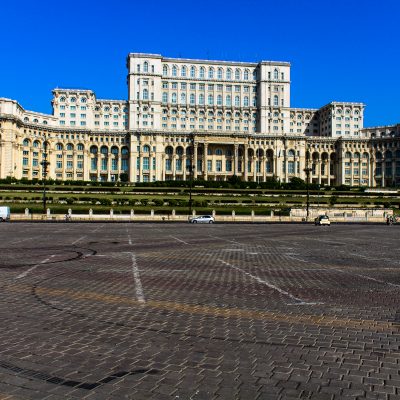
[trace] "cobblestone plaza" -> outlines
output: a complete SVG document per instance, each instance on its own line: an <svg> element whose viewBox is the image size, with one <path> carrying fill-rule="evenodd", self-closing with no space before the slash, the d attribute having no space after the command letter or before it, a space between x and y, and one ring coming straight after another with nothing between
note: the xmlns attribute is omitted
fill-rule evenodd
<svg viewBox="0 0 400 400"><path fill-rule="evenodd" d="M329 228L298 224L216 225L115 223L15 223L0 225L1 257L0 399L39 399L300 399L399 399L400 290L398 228L379 225L333 225Z"/></svg>

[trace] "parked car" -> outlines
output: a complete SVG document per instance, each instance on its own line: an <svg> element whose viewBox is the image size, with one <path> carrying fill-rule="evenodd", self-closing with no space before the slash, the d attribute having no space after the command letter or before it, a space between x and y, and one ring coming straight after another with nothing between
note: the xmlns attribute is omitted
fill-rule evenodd
<svg viewBox="0 0 400 400"><path fill-rule="evenodd" d="M330 226L330 221L328 216L326 215L321 215L314 219L315 225L326 225Z"/></svg>
<svg viewBox="0 0 400 400"><path fill-rule="evenodd" d="M215 222L215 218L212 216L208 215L204 215L202 216L198 216L190 219L189 222L192 223L207 223L211 224Z"/></svg>

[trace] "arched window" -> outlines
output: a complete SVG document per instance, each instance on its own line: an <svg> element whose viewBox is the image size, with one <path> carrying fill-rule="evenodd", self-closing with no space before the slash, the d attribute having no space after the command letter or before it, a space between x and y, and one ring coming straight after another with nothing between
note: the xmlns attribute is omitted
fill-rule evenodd
<svg viewBox="0 0 400 400"><path fill-rule="evenodd" d="M288 157L294 157L295 155L295 151L291 149L291 150L288 151Z"/></svg>
<svg viewBox="0 0 400 400"><path fill-rule="evenodd" d="M168 146L165 151L167 155L172 155L173 153L173 148L170 146Z"/></svg>
<svg viewBox="0 0 400 400"><path fill-rule="evenodd" d="M209 146L207 150L207 155L212 155L212 150Z"/></svg>
<svg viewBox="0 0 400 400"><path fill-rule="evenodd" d="M279 72L276 68L274 71L274 79L277 80L279 79Z"/></svg>
<svg viewBox="0 0 400 400"><path fill-rule="evenodd" d="M143 89L143 100L148 100L149 98L148 89Z"/></svg>
<svg viewBox="0 0 400 400"><path fill-rule="evenodd" d="M40 141L34 141L33 144L34 149L35 148L39 148L40 143L38 142Z"/></svg>
<svg viewBox="0 0 400 400"><path fill-rule="evenodd" d="M147 61L145 61L143 65L143 70L144 72L148 72L148 67L149 65Z"/></svg>
<svg viewBox="0 0 400 400"><path fill-rule="evenodd" d="M205 68L203 67L200 68L200 73L199 77L203 79L204 79L205 75Z"/></svg>
<svg viewBox="0 0 400 400"><path fill-rule="evenodd" d="M87 102L86 98L83 97L80 99L81 103L86 103Z"/></svg>
<svg viewBox="0 0 400 400"><path fill-rule="evenodd" d="M229 68L228 67L226 74L226 78L227 80L231 80L232 78L232 70Z"/></svg>
<svg viewBox="0 0 400 400"><path fill-rule="evenodd" d="M150 151L150 146L146 145L144 145L143 148L143 152L145 153L149 153Z"/></svg>
<svg viewBox="0 0 400 400"><path fill-rule="evenodd" d="M214 99L213 95L210 94L208 97L208 105L213 105L214 103Z"/></svg>
<svg viewBox="0 0 400 400"><path fill-rule="evenodd" d="M284 80L284 74L282 71L281 76L281 80Z"/></svg>
<svg viewBox="0 0 400 400"><path fill-rule="evenodd" d="M215 155L216 154L218 156L222 156L222 151L220 148L216 149Z"/></svg>
<svg viewBox="0 0 400 400"><path fill-rule="evenodd" d="M226 98L226 106L229 106L229 108L232 104L231 99L231 95L227 95Z"/></svg>
<svg viewBox="0 0 400 400"><path fill-rule="evenodd" d="M113 155L117 155L119 154L119 150L118 147L114 146L111 148L111 152Z"/></svg>
<svg viewBox="0 0 400 400"><path fill-rule="evenodd" d="M254 70L253 73L253 79L256 80L257 78L257 70Z"/></svg>
<svg viewBox="0 0 400 400"><path fill-rule="evenodd" d="M80 143L77 145L77 150L79 151L83 151L84 149L84 145Z"/></svg>
<svg viewBox="0 0 400 400"><path fill-rule="evenodd" d="M362 156L363 159L368 159L369 158L369 154L365 152L364 152ZM400 150L399 152L399 157L400 155ZM396 153L396 158L397 156L397 151Z"/></svg>
<svg viewBox="0 0 400 400"><path fill-rule="evenodd" d="M76 102L76 98L75 97L71 97L70 100L71 103L75 103Z"/></svg>
<svg viewBox="0 0 400 400"><path fill-rule="evenodd" d="M249 78L249 70L246 69L244 72L244 80L248 80Z"/></svg>
<svg viewBox="0 0 400 400"><path fill-rule="evenodd" d="M113 110L115 112L119 112L119 108L118 107L114 107Z"/></svg>
<svg viewBox="0 0 400 400"><path fill-rule="evenodd" d="M191 105L195 105L195 94L191 93L193 94L190 94L190 103Z"/></svg>
<svg viewBox="0 0 400 400"><path fill-rule="evenodd" d="M69 151L73 151L73 145L69 143L69 144L66 145L66 150Z"/></svg>
<svg viewBox="0 0 400 400"><path fill-rule="evenodd" d="M239 96L235 96L235 106L238 107L240 106L240 97Z"/></svg>
<svg viewBox="0 0 400 400"><path fill-rule="evenodd" d="M175 77L177 76L177 67L174 65L172 68L172 76Z"/></svg>
<svg viewBox="0 0 400 400"><path fill-rule="evenodd" d="M129 153L129 151L127 147L123 147L121 150L121 154L124 156L127 156Z"/></svg>
<svg viewBox="0 0 400 400"><path fill-rule="evenodd" d="M63 149L63 145L61 143L57 143L56 146L56 150L58 151L62 151ZM97 148L96 149L97 151Z"/></svg>
<svg viewBox="0 0 400 400"><path fill-rule="evenodd" d="M38 119L36 118L34 118L33 121L34 123L38 123Z"/></svg>
<svg viewBox="0 0 400 400"><path fill-rule="evenodd" d="M104 111L107 112L111 111L110 110L110 107L106 106L105 108L104 106Z"/></svg>
<svg viewBox="0 0 400 400"><path fill-rule="evenodd" d="M60 102L65 102L66 100L67 99L63 96L61 97L60 98Z"/></svg>
<svg viewBox="0 0 400 400"><path fill-rule="evenodd" d="M190 69L190 76L191 78L195 78L196 74L196 70L194 66L191 66Z"/></svg>
<svg viewBox="0 0 400 400"><path fill-rule="evenodd" d="M126 108L125 106L123 109L123 112L127 112L128 110L127 106Z"/></svg>
<svg viewBox="0 0 400 400"><path fill-rule="evenodd" d="M180 146L176 148L176 154L180 156L184 155L183 154L183 147Z"/></svg>
<svg viewBox="0 0 400 400"><path fill-rule="evenodd" d="M257 106L257 98L255 95L252 100L252 106L255 107Z"/></svg>
<svg viewBox="0 0 400 400"><path fill-rule="evenodd" d="M199 103L200 105L204 105L204 100L205 102L204 98L204 94L200 94L199 97Z"/></svg>
<svg viewBox="0 0 400 400"><path fill-rule="evenodd" d="M97 146L91 146L90 149L90 153L95 154L99 153L98 152L98 150ZM62 148L61 149L62 151Z"/></svg>
<svg viewBox="0 0 400 400"><path fill-rule="evenodd" d="M248 107L249 105L249 97L247 96L244 97L243 105L244 107Z"/></svg>
<svg viewBox="0 0 400 400"><path fill-rule="evenodd" d="M210 67L208 73L208 77L209 79L213 79L214 77L214 68L212 67Z"/></svg>
<svg viewBox="0 0 400 400"><path fill-rule="evenodd" d="M186 104L186 95L185 93L181 93L181 104Z"/></svg>
<svg viewBox="0 0 400 400"><path fill-rule="evenodd" d="M351 152L346 152L345 154L345 158L352 158L352 156Z"/></svg>
<svg viewBox="0 0 400 400"><path fill-rule="evenodd" d="M163 103L167 103L168 101L168 94L167 92L163 92L162 97L162 101Z"/></svg>
<svg viewBox="0 0 400 400"><path fill-rule="evenodd" d="M29 122L29 118L27 117L25 117L24 120L24 122Z"/></svg>
<svg viewBox="0 0 400 400"><path fill-rule="evenodd" d="M240 80L241 76L241 73L239 69L236 69L235 72L235 80Z"/></svg>
<svg viewBox="0 0 400 400"><path fill-rule="evenodd" d="M164 65L163 68L163 76L167 76L168 74L168 69L167 65Z"/></svg>
<svg viewBox="0 0 400 400"><path fill-rule="evenodd" d="M221 80L222 78L223 80L223 70L222 68L218 68L217 74L217 78Z"/></svg>
<svg viewBox="0 0 400 400"><path fill-rule="evenodd" d="M217 98L217 105L222 106L222 95L218 95Z"/></svg>
<svg viewBox="0 0 400 400"><path fill-rule="evenodd" d="M392 157L392 152L388 150L385 152L385 158L387 159L391 159Z"/></svg>
<svg viewBox="0 0 400 400"><path fill-rule="evenodd" d="M175 104L177 103L177 95L176 93L172 93L171 100L172 103Z"/></svg>
<svg viewBox="0 0 400 400"><path fill-rule="evenodd" d="M181 77L186 77L187 75L187 67L185 66L183 66L181 70Z"/></svg>
<svg viewBox="0 0 400 400"><path fill-rule="evenodd" d="M23 146L29 146L29 140L28 139L24 139L23 142Z"/></svg>
<svg viewBox="0 0 400 400"><path fill-rule="evenodd" d="M106 146L102 146L101 149L101 153L105 155L109 154L108 153L108 147Z"/></svg>
<svg viewBox="0 0 400 400"><path fill-rule="evenodd" d="M273 105L275 106L279 106L279 100L277 95L274 95L273 100Z"/></svg>

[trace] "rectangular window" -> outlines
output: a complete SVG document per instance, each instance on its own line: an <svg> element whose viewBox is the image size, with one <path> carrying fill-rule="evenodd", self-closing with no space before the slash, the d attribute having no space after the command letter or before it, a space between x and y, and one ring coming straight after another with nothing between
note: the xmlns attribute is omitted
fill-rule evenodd
<svg viewBox="0 0 400 400"><path fill-rule="evenodd" d="M111 166L112 170L118 170L118 160L116 159L112 159L112 163Z"/></svg>
<svg viewBox="0 0 400 400"><path fill-rule="evenodd" d="M221 160L217 160L216 163L216 171L218 172L222 172L222 162Z"/></svg>
<svg viewBox="0 0 400 400"><path fill-rule="evenodd" d="M167 171L171 171L172 167L171 162L171 160L169 159L164 160L166 161L166 165L165 163L166 169Z"/></svg>
<svg viewBox="0 0 400 400"><path fill-rule="evenodd" d="M177 159L176 162L176 171L182 171L182 161L181 159Z"/></svg>
<svg viewBox="0 0 400 400"><path fill-rule="evenodd" d="M288 173L290 174L294 174L295 172L295 162L293 161L288 161Z"/></svg>
<svg viewBox="0 0 400 400"><path fill-rule="evenodd" d="M101 170L106 171L108 166L108 160L107 158L103 158L102 160L101 158Z"/></svg>
<svg viewBox="0 0 400 400"><path fill-rule="evenodd" d="M62 167L62 161L56 161L56 167L57 169L61 169Z"/></svg>
<svg viewBox="0 0 400 400"><path fill-rule="evenodd" d="M122 158L121 163L121 169L125 171L129 170L128 169L128 159L126 158Z"/></svg>
<svg viewBox="0 0 400 400"><path fill-rule="evenodd" d="M71 161L67 161L67 169L72 169L73 167L73 162Z"/></svg>
<svg viewBox="0 0 400 400"><path fill-rule="evenodd" d="M212 171L212 160L207 160L207 170L208 172Z"/></svg>
<svg viewBox="0 0 400 400"><path fill-rule="evenodd" d="M83 169L83 161L77 161L77 168L79 169Z"/></svg>
<svg viewBox="0 0 400 400"><path fill-rule="evenodd" d="M28 166L29 161L27 157L24 157L23 160L23 166Z"/></svg>
<svg viewBox="0 0 400 400"><path fill-rule="evenodd" d="M145 171L149 170L149 157L143 157L143 170L147 170Z"/></svg>
<svg viewBox="0 0 400 400"><path fill-rule="evenodd" d="M202 160L197 160L197 171L200 172L202 171Z"/></svg>

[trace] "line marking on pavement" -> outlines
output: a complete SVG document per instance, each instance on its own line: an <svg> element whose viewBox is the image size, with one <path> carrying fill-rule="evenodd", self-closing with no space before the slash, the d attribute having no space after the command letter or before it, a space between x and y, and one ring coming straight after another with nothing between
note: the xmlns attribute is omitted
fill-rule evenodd
<svg viewBox="0 0 400 400"><path fill-rule="evenodd" d="M132 264L132 268L135 284L135 288L137 300L141 303L145 303L145 299L143 291L142 283L141 282L139 269L136 261L136 257L134 253L131 253Z"/></svg>
<svg viewBox="0 0 400 400"><path fill-rule="evenodd" d="M214 236L209 236L212 238L217 239L228 242L233 243L239 245L240 245L240 243L234 240L231 240L218 237Z"/></svg>
<svg viewBox="0 0 400 400"><path fill-rule="evenodd" d="M27 238L15 241L10 243L11 244L16 244L24 241L34 239L30 237L28 238Z"/></svg>
<svg viewBox="0 0 400 400"><path fill-rule="evenodd" d="M72 244L73 245L77 243L86 237L86 235L83 236L75 240Z"/></svg>
<svg viewBox="0 0 400 400"><path fill-rule="evenodd" d="M296 302L296 305L308 305L323 304L314 302L311 303L297 297L273 284L269 283L269 282L249 273L242 269L221 259L217 260L224 264L241 272L255 280L260 283L267 286L272 289L278 291L279 293L284 295L288 297ZM291 303L287 305L293 305L293 303Z"/></svg>
<svg viewBox="0 0 400 400"><path fill-rule="evenodd" d="M320 267L324 267L319 269L314 269L317 270L325 270L326 272L335 271L340 273L349 275L353 276L357 276L367 280L376 281L374 282L380 283L397 288L400 288L400 285L388 282L374 278L361 274L356 273L343 270L339 268L331 267L325 267L321 264L316 263L311 261L309 261L296 257L286 254L288 257L296 260L302 262L309 264L313 264Z"/></svg>
<svg viewBox="0 0 400 400"><path fill-rule="evenodd" d="M190 243L185 242L185 241L178 238L174 236L171 235L169 236L176 240L185 244L187 245Z"/></svg>
<svg viewBox="0 0 400 400"><path fill-rule="evenodd" d="M55 256L53 255L51 255L51 256L47 258L39 263L33 266L27 270L17 276L16 279L20 279L26 277L29 273L33 271L38 267L41 265L45 264L46 262L50 261L51 258Z"/></svg>
<svg viewBox="0 0 400 400"><path fill-rule="evenodd" d="M130 235L128 233L128 241L129 245L132 245L132 240Z"/></svg>

